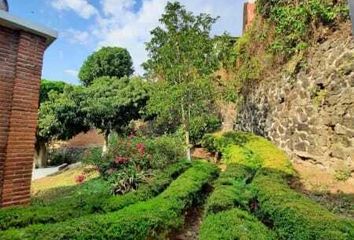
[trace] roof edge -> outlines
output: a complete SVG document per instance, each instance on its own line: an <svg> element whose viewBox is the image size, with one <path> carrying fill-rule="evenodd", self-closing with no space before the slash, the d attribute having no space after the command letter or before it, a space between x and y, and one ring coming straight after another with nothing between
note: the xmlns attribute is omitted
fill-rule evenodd
<svg viewBox="0 0 354 240"><path fill-rule="evenodd" d="M17 30L21 30L35 34L43 37L46 39L46 43L47 47L51 44L56 40L58 36L58 32L44 26L39 25L31 22L12 15L5 11L0 10L0 26L3 26L12 29Z"/></svg>

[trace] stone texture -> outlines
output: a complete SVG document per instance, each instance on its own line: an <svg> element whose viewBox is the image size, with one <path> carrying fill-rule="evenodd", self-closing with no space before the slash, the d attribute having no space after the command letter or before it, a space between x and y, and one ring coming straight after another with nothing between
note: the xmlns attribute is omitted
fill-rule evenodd
<svg viewBox="0 0 354 240"><path fill-rule="evenodd" d="M294 79L289 79L288 74L284 72L278 72L271 78L249 85L238 111L235 127L237 130L250 131L270 139L296 160L304 160L322 166L330 172L335 172L335 166L346 166L354 171L354 88L354 40L350 32L350 24L344 24L341 29L335 32L324 42L311 49L307 62L307 67L295 75Z"/></svg>

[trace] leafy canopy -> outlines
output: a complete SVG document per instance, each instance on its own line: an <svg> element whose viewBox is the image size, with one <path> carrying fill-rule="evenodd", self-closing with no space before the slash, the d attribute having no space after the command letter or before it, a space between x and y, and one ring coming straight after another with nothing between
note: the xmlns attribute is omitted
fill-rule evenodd
<svg viewBox="0 0 354 240"><path fill-rule="evenodd" d="M94 127L101 130L104 133L108 135L113 131L120 132L132 120L140 118L141 110L145 105L148 98L146 84L142 79L138 78L129 79L127 76L120 79L116 77L102 77L95 80L85 91L85 98L81 103L81 110L85 113L87 121Z"/></svg>
<svg viewBox="0 0 354 240"><path fill-rule="evenodd" d="M61 93L63 92L66 85L66 83L65 82L57 81L52 81L44 79L41 80L40 91L40 103L42 103L48 100L49 100L49 93L52 91L59 92L57 93Z"/></svg>
<svg viewBox="0 0 354 240"><path fill-rule="evenodd" d="M51 91L48 95L48 100L42 103L39 110L39 116L37 136L37 140L42 140L46 142L54 139L67 140L79 133L84 132L89 130L89 125L86 120L85 115L80 108L80 102L84 100L84 88L80 86L76 86L66 85L63 92Z"/></svg>
<svg viewBox="0 0 354 240"><path fill-rule="evenodd" d="M109 77L115 77L119 79L125 76L131 76L134 72L133 68L133 64L131 56L127 50L123 48L115 47L102 47L99 51L95 52L88 57L82 66L79 73L79 78L83 84L83 85L88 86L96 79L104 76Z"/></svg>

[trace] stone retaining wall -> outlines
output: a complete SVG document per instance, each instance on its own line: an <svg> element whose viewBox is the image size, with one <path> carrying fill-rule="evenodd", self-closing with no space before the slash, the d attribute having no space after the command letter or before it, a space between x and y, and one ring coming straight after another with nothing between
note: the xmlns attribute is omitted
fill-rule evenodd
<svg viewBox="0 0 354 240"><path fill-rule="evenodd" d="M293 77L284 72L277 74L273 79L264 79L259 83L250 85L247 89L237 114L236 129L253 132L266 137L270 139L295 159L310 161L321 166L330 171L354 171L354 45L354 40L351 34L350 24L348 23L339 30L334 33L325 41L312 49L309 57L300 71Z"/></svg>

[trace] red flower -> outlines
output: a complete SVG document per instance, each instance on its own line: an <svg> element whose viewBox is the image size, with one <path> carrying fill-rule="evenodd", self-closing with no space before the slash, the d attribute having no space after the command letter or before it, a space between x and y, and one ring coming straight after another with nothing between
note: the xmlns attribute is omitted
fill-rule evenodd
<svg viewBox="0 0 354 240"><path fill-rule="evenodd" d="M145 145L142 143L138 143L136 146L137 149L140 154L143 155L145 154Z"/></svg>
<svg viewBox="0 0 354 240"><path fill-rule="evenodd" d="M79 184L83 183L84 182L86 177L82 174L75 177L75 182Z"/></svg>
<svg viewBox="0 0 354 240"><path fill-rule="evenodd" d="M125 157L118 156L117 158L116 156L115 163L120 164L124 164L128 162L129 160L129 158Z"/></svg>

